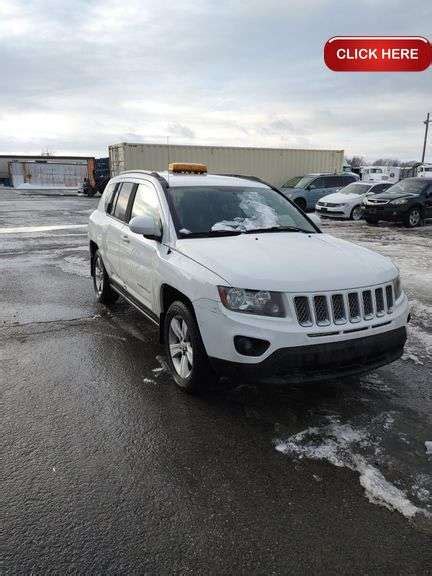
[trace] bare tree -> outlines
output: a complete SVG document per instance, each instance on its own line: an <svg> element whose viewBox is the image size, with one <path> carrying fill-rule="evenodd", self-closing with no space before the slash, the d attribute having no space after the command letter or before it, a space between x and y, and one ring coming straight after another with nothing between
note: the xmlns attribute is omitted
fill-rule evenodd
<svg viewBox="0 0 432 576"><path fill-rule="evenodd" d="M353 156L351 159L347 158L346 159L347 163L353 168L358 168L366 164L364 157L360 156Z"/></svg>
<svg viewBox="0 0 432 576"><path fill-rule="evenodd" d="M387 158L382 158L375 160L373 163L374 166L399 166L401 165L401 161L397 159Z"/></svg>

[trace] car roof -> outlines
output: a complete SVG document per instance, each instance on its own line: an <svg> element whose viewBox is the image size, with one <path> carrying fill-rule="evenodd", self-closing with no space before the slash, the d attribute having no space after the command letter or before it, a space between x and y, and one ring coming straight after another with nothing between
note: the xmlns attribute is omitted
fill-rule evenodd
<svg viewBox="0 0 432 576"><path fill-rule="evenodd" d="M194 174L176 173L165 171L153 172L141 170L131 170L120 173L117 177L123 178L128 176L135 177L145 176L154 178L156 173L160 177L164 178L168 184L170 188L182 186L188 187L195 186L217 186L250 187L270 187L266 183L252 177L231 175L211 174L207 173L203 174Z"/></svg>

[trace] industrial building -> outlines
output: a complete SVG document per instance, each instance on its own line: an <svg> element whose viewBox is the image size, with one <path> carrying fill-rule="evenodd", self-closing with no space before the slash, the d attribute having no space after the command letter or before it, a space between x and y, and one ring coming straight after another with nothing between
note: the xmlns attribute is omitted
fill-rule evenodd
<svg viewBox="0 0 432 576"><path fill-rule="evenodd" d="M71 156L0 155L0 185L6 186L30 188L80 188L85 178L94 183L95 160L93 157Z"/></svg>
<svg viewBox="0 0 432 576"><path fill-rule="evenodd" d="M257 176L277 186L281 186L290 178L312 172L341 172L343 166L344 150L309 150L303 149L201 146L157 144L136 144L123 143L109 146L109 152L111 176L115 176L126 170L140 169L155 170L166 170L169 162L196 162L206 164L210 173L231 173Z"/></svg>

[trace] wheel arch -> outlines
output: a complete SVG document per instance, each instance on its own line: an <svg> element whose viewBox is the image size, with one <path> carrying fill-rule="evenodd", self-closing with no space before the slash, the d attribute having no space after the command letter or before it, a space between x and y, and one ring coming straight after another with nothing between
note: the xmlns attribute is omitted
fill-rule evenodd
<svg viewBox="0 0 432 576"><path fill-rule="evenodd" d="M159 328L159 340L162 345L164 342L164 324L166 312L174 301L178 300L184 303L190 310L196 320L197 320L194 308L192 302L188 296L170 284L163 283L160 288L160 305Z"/></svg>
<svg viewBox="0 0 432 576"><path fill-rule="evenodd" d="M89 243L90 257L90 270L91 276L94 276L94 265L95 255L98 249L98 245L92 240L91 239Z"/></svg>

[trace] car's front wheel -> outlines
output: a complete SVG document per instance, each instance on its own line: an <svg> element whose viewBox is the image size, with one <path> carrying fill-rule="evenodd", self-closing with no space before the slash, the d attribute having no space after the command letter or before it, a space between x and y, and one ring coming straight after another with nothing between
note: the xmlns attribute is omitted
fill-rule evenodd
<svg viewBox="0 0 432 576"><path fill-rule="evenodd" d="M361 206L355 206L352 210L350 215L350 219L354 221L358 221L362 219L363 217L363 212Z"/></svg>
<svg viewBox="0 0 432 576"><path fill-rule="evenodd" d="M167 358L172 375L177 385L186 392L195 393L206 388L217 379L210 365L194 315L186 304L180 301L176 301L171 304L166 314L164 322L164 339Z"/></svg>
<svg viewBox="0 0 432 576"><path fill-rule="evenodd" d="M93 283L97 301L104 304L110 304L116 301L118 297L117 293L113 291L110 285L109 278L103 262L102 257L99 251L96 251L94 258L93 269Z"/></svg>
<svg viewBox="0 0 432 576"><path fill-rule="evenodd" d="M419 207L414 207L409 210L404 219L404 223L406 227L412 228L416 227L420 225L422 221L422 216L421 211Z"/></svg>

